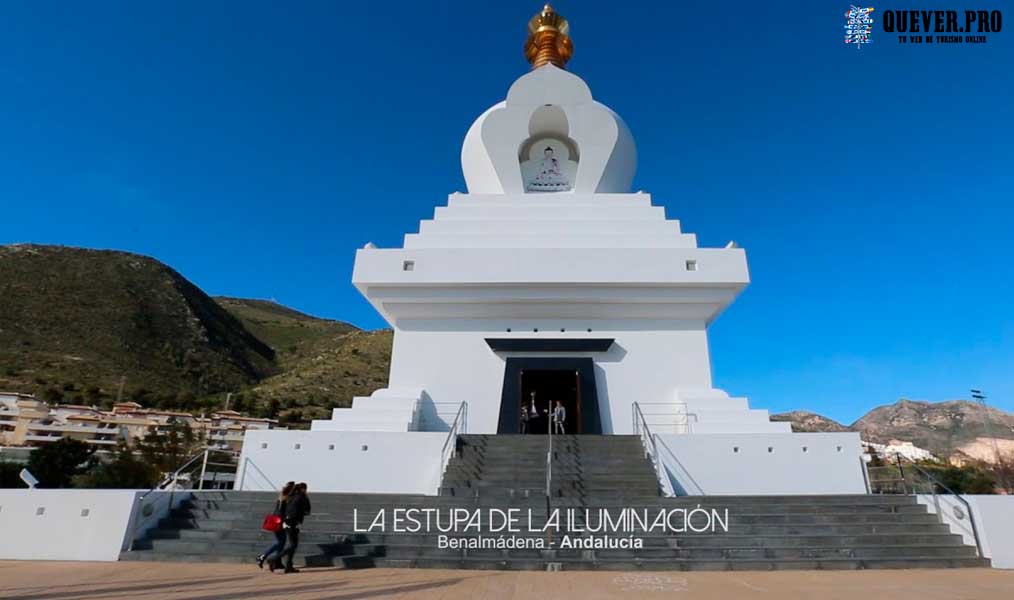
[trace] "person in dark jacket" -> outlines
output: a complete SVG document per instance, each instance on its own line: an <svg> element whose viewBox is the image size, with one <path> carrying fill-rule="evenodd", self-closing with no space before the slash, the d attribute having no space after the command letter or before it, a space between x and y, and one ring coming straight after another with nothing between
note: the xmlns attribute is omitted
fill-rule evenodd
<svg viewBox="0 0 1014 600"><path fill-rule="evenodd" d="M295 573L299 571L293 567L294 555L299 543L300 527L306 515L310 515L311 507L307 491L307 484L303 482L296 485L286 504L283 526L286 536L287 543L279 559L279 564L284 561L285 573Z"/></svg>
<svg viewBox="0 0 1014 600"><path fill-rule="evenodd" d="M284 529L281 529L273 533L276 539L275 543L270 546L266 551L257 557L256 561L259 568L263 568L264 562L269 560L269 568L272 572L275 567L275 559L270 559L273 554L279 555L285 546L286 538ZM286 509L287 500L294 490L295 486L295 482L290 481L284 485L276 501L272 514L284 517Z"/></svg>

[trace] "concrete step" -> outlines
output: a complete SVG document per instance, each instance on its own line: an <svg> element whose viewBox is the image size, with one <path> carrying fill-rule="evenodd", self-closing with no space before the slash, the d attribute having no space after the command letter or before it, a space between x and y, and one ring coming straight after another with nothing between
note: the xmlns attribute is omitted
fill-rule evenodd
<svg viewBox="0 0 1014 600"><path fill-rule="evenodd" d="M448 462L439 496L366 494L312 494L313 512L304 523L296 565L514 569L546 569L551 562L566 570L693 570L923 568L987 566L990 562L977 558L974 546L967 546L912 496L855 495L660 497L656 475L636 436L560 436L554 440L552 496L544 497L546 438L527 436L462 435L460 450ZM603 549L563 548L479 549L439 548L440 532L355 532L355 525L367 526L378 511L402 508L439 509L445 517L450 509L520 508L524 528L531 509L535 528L541 528L547 517L547 502L555 509L575 508L573 531L548 534L537 530L504 534L534 543L572 539L578 542L604 534L582 531L599 523L598 510L646 510L649 523L660 510L728 510L728 532L670 534L650 531L636 536L644 547ZM124 560L221 561L248 562L274 542L274 535L259 530L261 520L274 506L275 493L199 492L124 555ZM503 534L489 531L488 512L479 520L481 532L447 533L452 538L498 538Z"/></svg>
<svg viewBox="0 0 1014 600"><path fill-rule="evenodd" d="M917 558L954 559L975 559L975 548L963 546L900 545L880 545L874 546L834 547L811 547L719 548L670 548L616 549L588 551L577 549L554 549L550 551L556 559L623 560L714 560L813 559L888 559L893 560ZM410 558L420 557L433 558L438 557L524 559L542 558L548 551L532 549L504 550L492 549L466 550L415 544L391 545L365 544L325 544L307 543L301 545L297 555L302 556L339 558L362 557ZM152 552L157 554L190 556L205 553L220 557L233 557L240 560L259 555L268 546L264 543L158 543Z"/></svg>
<svg viewBox="0 0 1014 600"><path fill-rule="evenodd" d="M897 513L878 513L858 514L854 513L800 514L793 513L773 514L757 514L730 512L728 520L729 526L752 525L788 525L835 525L868 524L902 525L911 526L940 524L938 518L934 514L913 512ZM381 509L392 509L386 506L343 507L327 511L320 510L307 517L307 524L315 524L322 521L351 520L356 513L360 519L371 518ZM543 498L527 506L512 504L511 508L517 509L526 518L529 513L536 519L542 519L547 514ZM242 516L238 520L246 522L252 526L259 526L263 513L259 511L238 511ZM597 513L592 509L592 514L588 517L593 523L598 522ZM588 520L584 514L578 513L577 517L583 522ZM473 506L461 506L466 510L478 510ZM446 511L453 507L441 507L434 510ZM181 514L180 518L197 518L185 516ZM211 516L210 520L219 520Z"/></svg>
<svg viewBox="0 0 1014 600"><path fill-rule="evenodd" d="M848 523L826 524L784 524L768 525L746 524L733 522L729 524L727 533L731 535L777 536L799 535L804 536L829 535L889 535L912 534L949 534L947 526L937 523ZM207 532L195 534L189 537L219 537L259 539L271 539L269 533L260 531L253 519L235 521L194 520L189 528L184 520L174 520L163 524L148 536L153 538L166 539L182 538L186 536L171 534L190 531ZM357 522L349 515L342 517L304 523L304 533L326 533L330 535L352 535L356 529L366 529L371 525L372 515L364 515ZM590 534L600 533L601 526L596 522L577 521L575 525ZM542 529L546 521L545 516L533 516L531 526ZM479 522L483 532L489 532L489 521L485 516ZM520 521L524 527L528 526L527 516ZM653 534L641 534L641 538L650 538Z"/></svg>
<svg viewBox="0 0 1014 600"><path fill-rule="evenodd" d="M558 558L515 560L476 558L448 559L419 557L414 559L392 559L378 558L373 561L373 566L380 568L418 568L545 571L552 564L558 564L561 570L646 571L727 571L788 570L843 570L876 569L977 568L989 566L989 560L974 558L958 558L914 557L903 559L872 559L770 560L682 560L664 559L612 560L562 559Z"/></svg>
<svg viewBox="0 0 1014 600"><path fill-rule="evenodd" d="M914 496L908 495L874 494L872 495L773 495L751 496L687 496L661 499L670 504L714 504L719 501L724 504L753 504L778 505L787 503L796 504L847 505L869 504L886 505L918 505ZM436 500L434 496L415 494L312 493L312 497L314 506L330 503L409 505L430 505ZM191 502L233 502L258 503L268 506L272 506L277 495L275 492L243 492L222 490L224 491L196 491L186 492L192 496Z"/></svg>

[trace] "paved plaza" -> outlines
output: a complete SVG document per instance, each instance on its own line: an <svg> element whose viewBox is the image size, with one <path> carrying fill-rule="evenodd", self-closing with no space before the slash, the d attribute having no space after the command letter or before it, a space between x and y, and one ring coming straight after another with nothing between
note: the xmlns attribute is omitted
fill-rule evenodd
<svg viewBox="0 0 1014 600"><path fill-rule="evenodd" d="M0 598L34 600L118 599L263 600L339 600L369 598L428 598L446 600L485 600L578 598L582 600L625 598L806 599L832 600L849 599L987 600L1014 597L1014 571L975 569L939 570L855 571L718 572L714 573L524 572L368 569L364 570L308 569L293 575L272 574L250 565L220 564L38 562L0 561Z"/></svg>

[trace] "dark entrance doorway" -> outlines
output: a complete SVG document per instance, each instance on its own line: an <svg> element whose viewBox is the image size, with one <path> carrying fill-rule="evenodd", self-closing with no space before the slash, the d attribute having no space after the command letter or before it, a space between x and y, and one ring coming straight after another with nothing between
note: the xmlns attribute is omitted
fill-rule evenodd
<svg viewBox="0 0 1014 600"><path fill-rule="evenodd" d="M521 426L519 433L547 435L557 401L564 407L564 432L570 434L580 433L580 380L578 371L568 370L556 370L526 369L519 372L521 393L519 397L518 412ZM526 424L523 418L522 409L529 418ZM558 429L553 433L559 433Z"/></svg>
<svg viewBox="0 0 1014 600"><path fill-rule="evenodd" d="M498 433L522 433L522 408L527 409L529 418L525 434L547 434L552 409L558 399L566 410L565 429L566 434L602 434L593 361L589 358L560 357L556 358L528 358L508 357L506 361ZM531 416L532 392L535 394L536 417Z"/></svg>

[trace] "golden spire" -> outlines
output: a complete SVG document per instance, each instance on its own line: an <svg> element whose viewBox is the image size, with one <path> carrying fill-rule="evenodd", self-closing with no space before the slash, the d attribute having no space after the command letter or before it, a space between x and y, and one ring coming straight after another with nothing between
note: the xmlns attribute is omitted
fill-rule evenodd
<svg viewBox="0 0 1014 600"><path fill-rule="evenodd" d="M556 12L550 4L546 4L540 13L536 14L528 24L529 35L525 44L525 56L534 69L550 63L562 69L573 55L573 45L569 36L569 24L563 17Z"/></svg>

